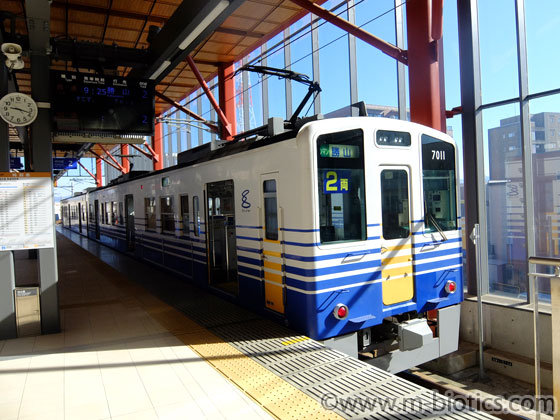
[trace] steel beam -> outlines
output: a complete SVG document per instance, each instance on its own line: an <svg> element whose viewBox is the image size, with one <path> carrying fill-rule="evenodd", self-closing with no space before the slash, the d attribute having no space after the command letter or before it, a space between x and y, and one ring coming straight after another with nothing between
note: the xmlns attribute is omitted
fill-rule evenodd
<svg viewBox="0 0 560 420"><path fill-rule="evenodd" d="M331 12L307 0L291 0L292 2L347 32L352 35L377 48L384 53L397 60L407 64L408 60L407 55L407 51L401 49L385 41L339 17Z"/></svg>
<svg viewBox="0 0 560 420"><path fill-rule="evenodd" d="M79 161L78 162L78 163L82 168L83 169L96 181L97 184L97 179L95 175L90 171Z"/></svg>
<svg viewBox="0 0 560 420"><path fill-rule="evenodd" d="M446 132L446 127L443 76L440 62L441 40L432 40L430 26L432 22L430 0L418 0L407 4L407 10L408 59L409 71L410 101L410 111L411 121L415 122Z"/></svg>
<svg viewBox="0 0 560 420"><path fill-rule="evenodd" d="M220 107L224 112L227 119L231 125L231 131L229 134L222 125L221 129L220 137L225 140L232 140L234 135L236 134L236 119L235 96L234 65L234 63L220 63L218 70L218 85Z"/></svg>
<svg viewBox="0 0 560 420"><path fill-rule="evenodd" d="M478 13L476 0L457 0L459 39L459 48L461 88L462 122L464 180L464 194L465 214L464 231L468 236L476 224L480 224L480 245L484 247L482 254L487 256L486 194L484 174L484 151L481 104L481 87L479 45ZM468 293L472 295L477 295L476 249L472 241L466 240L466 263L465 267ZM487 264L482 264L482 278L488 278ZM489 287L487 281L481 292L484 295Z"/></svg>
<svg viewBox="0 0 560 420"><path fill-rule="evenodd" d="M531 145L531 128L530 113L527 46L525 10L523 1L515 0L516 10L517 36L519 89L520 95L519 101L520 109L520 124L522 139L521 151L522 149L524 202L525 229L527 260L532 256L536 255L535 216L535 197L533 185L533 153ZM528 263L527 268L527 273L531 273L536 271L535 265ZM528 302L533 294L533 282L529 282ZM535 297L538 299L538 292Z"/></svg>
<svg viewBox="0 0 560 420"><path fill-rule="evenodd" d="M214 132L219 133L218 127L207 120L198 114L190 110L184 106L168 97L161 93L157 91L155 91L156 96L188 115L197 120L200 121L208 127Z"/></svg>
<svg viewBox="0 0 560 420"><path fill-rule="evenodd" d="M92 151L90 151L97 159L98 161L102 161L106 163L108 165L112 167L117 170L120 170L120 168L116 165L98 154ZM97 170L97 174L101 173L101 170L99 170L98 172Z"/></svg>
<svg viewBox="0 0 560 420"><path fill-rule="evenodd" d="M123 174L126 173L126 172L124 168L112 155L102 144L97 144L109 158L114 162L117 167L117 169L121 171Z"/></svg>
<svg viewBox="0 0 560 420"><path fill-rule="evenodd" d="M154 79L158 83L191 53L194 49L198 45L223 23L245 0L191 0L181 2L171 17L152 41L148 49L148 54L154 58L146 71L131 71L130 77Z"/></svg>
<svg viewBox="0 0 560 420"><path fill-rule="evenodd" d="M223 129L228 136L233 136L232 125L216 101L213 95L204 79L198 69L195 63L190 56L186 56L186 60L205 93L214 109L216 110L219 119L222 124Z"/></svg>

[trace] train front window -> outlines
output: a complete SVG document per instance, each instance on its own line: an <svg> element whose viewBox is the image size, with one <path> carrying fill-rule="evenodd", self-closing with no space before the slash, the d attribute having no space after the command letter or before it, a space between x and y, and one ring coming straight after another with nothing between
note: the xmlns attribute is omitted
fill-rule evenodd
<svg viewBox="0 0 560 420"><path fill-rule="evenodd" d="M347 241L357 241L366 239L366 219L365 196L363 133L360 129L322 135L317 140L318 181L320 228L320 243L329 243Z"/></svg>
<svg viewBox="0 0 560 420"><path fill-rule="evenodd" d="M422 154L424 199L425 231L430 232L438 231L439 232L455 230L457 229L455 154L454 145L427 135L422 135Z"/></svg>
<svg viewBox="0 0 560 420"><path fill-rule="evenodd" d="M408 175L405 170L395 169L388 169L381 172L381 193L382 215L382 228L383 238L388 240L395 239L407 238L410 234L409 206Z"/></svg>

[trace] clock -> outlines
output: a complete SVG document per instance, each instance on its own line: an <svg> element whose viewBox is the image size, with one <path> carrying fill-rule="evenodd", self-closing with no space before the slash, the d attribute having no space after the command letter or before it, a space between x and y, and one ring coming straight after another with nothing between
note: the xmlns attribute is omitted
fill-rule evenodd
<svg viewBox="0 0 560 420"><path fill-rule="evenodd" d="M36 103L30 96L17 92L6 94L0 101L0 116L5 122L14 126L25 126L31 124L36 118L38 114L38 108Z"/></svg>

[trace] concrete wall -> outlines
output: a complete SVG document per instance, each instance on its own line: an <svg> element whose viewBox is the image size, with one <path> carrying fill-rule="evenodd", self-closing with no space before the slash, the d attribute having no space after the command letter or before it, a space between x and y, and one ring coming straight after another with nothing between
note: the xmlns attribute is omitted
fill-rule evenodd
<svg viewBox="0 0 560 420"><path fill-rule="evenodd" d="M517 306L505 306L501 304L487 302L485 297L483 305L484 328L486 347L490 347L495 350L502 351L530 359L534 359L533 328L533 311L524 307L527 305ZM463 301L461 311L460 340L478 344L478 322L477 301L471 299ZM541 312L539 316L540 332L541 361L545 363L552 363L552 333L551 314ZM544 310L550 312L550 308L544 306Z"/></svg>

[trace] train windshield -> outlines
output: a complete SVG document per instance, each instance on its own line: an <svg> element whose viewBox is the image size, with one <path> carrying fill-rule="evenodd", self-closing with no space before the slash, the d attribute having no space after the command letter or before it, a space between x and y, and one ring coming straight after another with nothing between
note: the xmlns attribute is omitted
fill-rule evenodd
<svg viewBox="0 0 560 420"><path fill-rule="evenodd" d="M363 136L362 130L357 129L347 131L322 135L317 139L318 182L320 227L320 237L321 243L366 240L365 192L364 169Z"/></svg>
<svg viewBox="0 0 560 420"><path fill-rule="evenodd" d="M425 232L432 232L437 231L439 232L457 230L456 186L455 159L455 154L454 145L427 135L422 135L422 154L423 176L424 202L425 224ZM442 235L445 241L445 235Z"/></svg>

